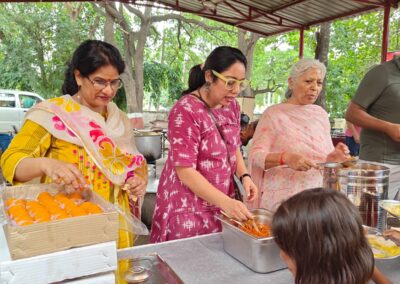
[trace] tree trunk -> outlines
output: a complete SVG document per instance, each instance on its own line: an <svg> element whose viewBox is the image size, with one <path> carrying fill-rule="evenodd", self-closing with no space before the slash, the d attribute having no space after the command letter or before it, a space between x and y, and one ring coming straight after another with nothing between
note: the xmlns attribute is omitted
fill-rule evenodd
<svg viewBox="0 0 400 284"><path fill-rule="evenodd" d="M144 19L141 24L137 37L136 47L136 51L134 57L134 62L136 89L136 102L139 110L141 113L143 109L144 87L144 55L146 40L151 26L151 22L150 20L152 7L146 7L144 13Z"/></svg>
<svg viewBox="0 0 400 284"><path fill-rule="evenodd" d="M315 55L315 59L317 59L323 63L327 68L328 64L328 58L330 39L331 23L323 23L320 27L320 31L316 33L317 47L316 45ZM326 109L326 100L325 96L326 84L326 77L323 84L323 88L320 95L315 103L315 104L319 105L325 109Z"/></svg>
<svg viewBox="0 0 400 284"><path fill-rule="evenodd" d="M246 78L250 80L252 73L252 68L253 64L254 50L256 43L260 37L258 34L257 34L240 29L238 29L238 47L243 53L246 56L247 62ZM249 87L247 89L243 91L241 95L244 96L250 96L252 95L252 91ZM249 35L248 37L246 36Z"/></svg>

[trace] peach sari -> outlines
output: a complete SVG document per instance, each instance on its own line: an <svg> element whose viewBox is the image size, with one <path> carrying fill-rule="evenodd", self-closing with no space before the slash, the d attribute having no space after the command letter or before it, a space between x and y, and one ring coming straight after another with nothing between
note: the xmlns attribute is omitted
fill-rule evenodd
<svg viewBox="0 0 400 284"><path fill-rule="evenodd" d="M307 171L296 171L291 169L286 166L279 166L264 170L265 158L270 153L292 152L303 155L316 163L325 162L327 155L334 150L330 134L330 125L327 113L320 107L316 105L296 105L284 103L272 106L265 110L256 129L249 155L249 169L255 183L258 187L260 192L258 199L249 205L249 207L263 207L273 211L277 208L282 201L305 189L322 186L322 176L320 171L314 169Z"/></svg>

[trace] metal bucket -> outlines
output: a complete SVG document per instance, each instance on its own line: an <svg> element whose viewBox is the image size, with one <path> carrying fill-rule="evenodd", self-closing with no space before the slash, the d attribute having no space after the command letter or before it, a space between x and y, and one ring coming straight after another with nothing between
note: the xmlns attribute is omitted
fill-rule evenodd
<svg viewBox="0 0 400 284"><path fill-rule="evenodd" d="M386 167L367 163L360 163L350 168L342 168L339 172L339 183L340 191L347 195L354 205L358 207L361 216L363 220L363 224L381 231L385 230L386 224L386 215L383 209L379 205L379 201L382 200L387 199L388 194L389 174L390 170Z"/></svg>
<svg viewBox="0 0 400 284"><path fill-rule="evenodd" d="M161 133L158 133L149 131L147 132L136 132L134 137L136 146L138 150L145 158L148 163L153 162L158 159L161 158L162 150L162 146Z"/></svg>

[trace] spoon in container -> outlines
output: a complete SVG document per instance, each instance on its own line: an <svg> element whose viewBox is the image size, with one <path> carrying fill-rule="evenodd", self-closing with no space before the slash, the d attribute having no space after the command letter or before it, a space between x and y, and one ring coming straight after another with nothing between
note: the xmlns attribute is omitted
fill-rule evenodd
<svg viewBox="0 0 400 284"><path fill-rule="evenodd" d="M221 212L220 210L221 214L227 218L235 223L240 226L244 226L245 225L241 222L231 217L225 212L221 210Z"/></svg>
<svg viewBox="0 0 400 284"><path fill-rule="evenodd" d="M221 210L221 214L228 218L230 220L231 220L238 225L244 227L245 225L244 223L237 220L229 216L226 212L222 211ZM254 220L255 219L251 219L251 226L254 228L257 233L261 233L257 225Z"/></svg>

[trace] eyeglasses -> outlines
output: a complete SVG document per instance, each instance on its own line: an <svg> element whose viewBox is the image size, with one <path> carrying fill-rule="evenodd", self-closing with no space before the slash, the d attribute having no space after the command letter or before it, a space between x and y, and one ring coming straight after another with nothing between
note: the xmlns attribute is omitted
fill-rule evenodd
<svg viewBox="0 0 400 284"><path fill-rule="evenodd" d="M214 75L225 82L225 88L230 91L232 91L236 86L238 83L240 91L242 91L246 89L250 84L250 82L246 79L241 80L237 80L232 78L228 78L223 75L219 73L214 70L211 70Z"/></svg>
<svg viewBox="0 0 400 284"><path fill-rule="evenodd" d="M87 78L92 84L94 88L98 90L102 90L106 88L109 84L111 88L111 89L115 91L121 88L123 84L121 79L117 79L109 81L101 79L95 79L91 80L88 76Z"/></svg>

